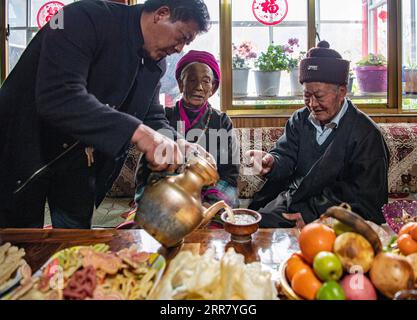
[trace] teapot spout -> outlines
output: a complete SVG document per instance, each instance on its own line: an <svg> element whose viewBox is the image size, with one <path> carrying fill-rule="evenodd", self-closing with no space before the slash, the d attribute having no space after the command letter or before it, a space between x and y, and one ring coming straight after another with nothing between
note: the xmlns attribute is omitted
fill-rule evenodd
<svg viewBox="0 0 417 320"><path fill-rule="evenodd" d="M228 207L228 206L224 200L221 200L212 205L203 212L203 220L200 225L199 228L200 228L206 225L221 209L224 209Z"/></svg>

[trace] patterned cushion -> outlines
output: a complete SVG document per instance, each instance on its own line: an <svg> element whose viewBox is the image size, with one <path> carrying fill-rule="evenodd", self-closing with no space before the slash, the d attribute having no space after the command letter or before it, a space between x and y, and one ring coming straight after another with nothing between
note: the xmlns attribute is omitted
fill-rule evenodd
<svg viewBox="0 0 417 320"><path fill-rule="evenodd" d="M410 192L414 193L417 192L417 123L397 123L395 124L378 124L383 134L388 146L390 154L390 164L388 177L389 191L393 193Z"/></svg>
<svg viewBox="0 0 417 320"><path fill-rule="evenodd" d="M388 146L390 153L390 165L388 179L390 193L413 192L417 192L417 124L413 123L400 123L384 124L380 123L379 126ZM268 127L261 128L235 128L236 135L240 143L241 156L241 164L240 175L238 179L239 197L243 199L250 199L261 188L265 181L262 177L248 173L248 168L244 165L243 156L246 151L252 149L260 149L267 151L273 147L277 139L283 134L284 128ZM134 181L136 166L140 154L132 147L120 175L109 192L109 196L122 196L133 197L135 188Z"/></svg>
<svg viewBox="0 0 417 320"><path fill-rule="evenodd" d="M254 193L258 191L264 184L265 180L262 176L250 174L247 174L247 167L243 164L245 163L243 158L246 151L253 149L268 151L274 147L276 140L284 133L284 128L265 127L263 128L238 128L234 129L237 137L239 139L241 152L240 155L241 162L240 173L238 180L239 197L243 199L249 199L253 197Z"/></svg>
<svg viewBox="0 0 417 320"><path fill-rule="evenodd" d="M131 144L127 158L121 171L118 177L114 183L111 190L109 191L108 196L113 197L129 197L133 198L135 190L135 175L137 163L141 153Z"/></svg>

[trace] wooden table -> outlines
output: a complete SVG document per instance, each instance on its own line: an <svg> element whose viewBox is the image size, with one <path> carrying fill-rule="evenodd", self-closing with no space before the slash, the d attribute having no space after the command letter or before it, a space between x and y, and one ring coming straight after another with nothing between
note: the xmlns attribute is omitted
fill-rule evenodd
<svg viewBox="0 0 417 320"><path fill-rule="evenodd" d="M34 271L38 270L48 259L54 253L65 248L76 245L86 245L98 243L107 243L111 249L116 251L134 244L138 245L140 250L151 252L159 252L169 261L181 250L190 250L195 253L203 254L208 248L214 248L217 257L221 258L225 251L230 248L234 248L236 252L244 254L246 263L260 261L266 269L271 270L274 280L278 279L278 267L292 253L298 250L297 235L298 229L260 229L252 237L252 242L242 244L230 241L230 235L223 230L198 230L186 237L184 243L181 247L168 250L164 248L144 230L117 230L113 229L95 230L75 230L53 229L49 230L35 229L0 229L0 244L9 242L25 249L26 253L25 259Z"/></svg>

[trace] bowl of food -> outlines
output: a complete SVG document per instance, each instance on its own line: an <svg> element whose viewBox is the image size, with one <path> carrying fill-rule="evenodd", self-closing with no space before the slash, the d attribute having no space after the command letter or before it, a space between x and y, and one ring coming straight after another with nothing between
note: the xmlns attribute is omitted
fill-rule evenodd
<svg viewBox="0 0 417 320"><path fill-rule="evenodd" d="M229 209L222 213L221 218L224 223L224 227L225 231L231 234L231 240L238 242L246 242L251 241L251 235L257 231L259 227L259 223L262 217L258 212L248 209L238 208L233 210Z"/></svg>

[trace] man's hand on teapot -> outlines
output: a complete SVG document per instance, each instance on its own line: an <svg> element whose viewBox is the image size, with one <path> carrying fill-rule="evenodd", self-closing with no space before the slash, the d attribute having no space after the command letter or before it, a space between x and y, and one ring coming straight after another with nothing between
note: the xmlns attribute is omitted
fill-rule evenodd
<svg viewBox="0 0 417 320"><path fill-rule="evenodd" d="M178 144L171 139L162 135L144 124L140 124L135 131L130 141L135 145L138 150L144 154L149 164L150 169L154 171L166 171L170 173L174 172L178 167L180 165L184 163L184 157Z"/></svg>
<svg viewBox="0 0 417 320"><path fill-rule="evenodd" d="M252 167L255 174L265 175L271 171L274 165L275 161L274 157L270 154L264 151L258 150L250 150L245 152L245 158L248 159L247 164L247 166Z"/></svg>
<svg viewBox="0 0 417 320"><path fill-rule="evenodd" d="M184 139L178 139L177 142L181 149L184 153L185 154L185 158L188 159L195 153L199 155L204 158L215 167L217 168L217 166L215 158L205 149L200 145L196 143L191 143L187 141Z"/></svg>

